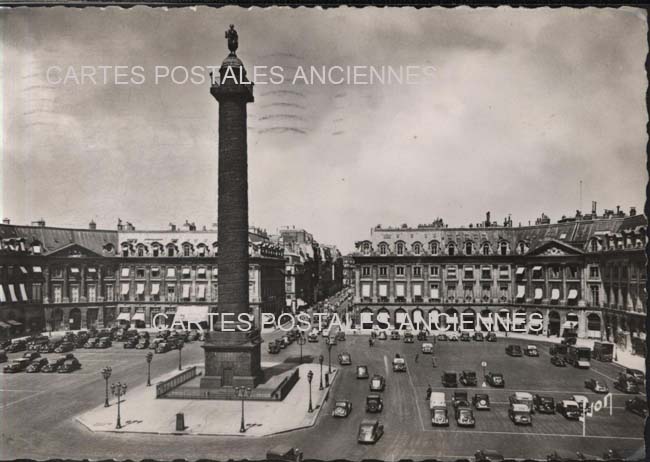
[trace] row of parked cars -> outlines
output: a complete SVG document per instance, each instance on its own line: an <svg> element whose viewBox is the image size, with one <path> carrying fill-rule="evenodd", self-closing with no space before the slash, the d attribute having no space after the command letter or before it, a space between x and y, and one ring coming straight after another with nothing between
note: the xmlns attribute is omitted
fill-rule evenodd
<svg viewBox="0 0 650 462"><path fill-rule="evenodd" d="M471 334L468 332L463 332L461 333L442 333L431 335L431 337L438 341L463 341L468 342L472 340L480 342L486 341L491 342L497 342L497 336L493 331L486 334L479 332L475 332ZM371 336L380 340L399 340L403 338L405 343L413 343L415 338L419 341L423 342L429 340L430 335L428 335L426 331L422 330L415 335L411 331L407 330L406 331L394 330L390 331L390 335L386 330L379 330L381 331L371 333Z"/></svg>
<svg viewBox="0 0 650 462"><path fill-rule="evenodd" d="M24 353L23 357L14 359L3 367L3 372L7 374L22 372L33 373L39 372L50 373L56 372L61 373L70 373L81 368L81 364L75 356L71 353L59 356L55 358L51 358L42 357L39 352L32 351ZM0 354L0 362L7 362L6 354Z"/></svg>

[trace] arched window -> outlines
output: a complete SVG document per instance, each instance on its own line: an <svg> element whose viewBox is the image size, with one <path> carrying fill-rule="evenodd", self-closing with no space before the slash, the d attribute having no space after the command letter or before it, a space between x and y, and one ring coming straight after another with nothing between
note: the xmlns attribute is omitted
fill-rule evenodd
<svg viewBox="0 0 650 462"><path fill-rule="evenodd" d="M430 246L430 253L433 255L438 255L439 253L439 245L437 241L433 241L429 244Z"/></svg>
<svg viewBox="0 0 650 462"><path fill-rule="evenodd" d="M368 254L370 254L371 248L371 247L370 243L366 242L365 242L362 247L362 252L367 255Z"/></svg>
<svg viewBox="0 0 650 462"><path fill-rule="evenodd" d="M420 255L421 253L421 244L419 243L414 243L412 247L414 255Z"/></svg>
<svg viewBox="0 0 650 462"><path fill-rule="evenodd" d="M183 245L183 256L187 257L191 256L192 252L192 248L191 244L187 243L186 243L184 244Z"/></svg>
<svg viewBox="0 0 650 462"><path fill-rule="evenodd" d="M454 256L455 254L455 244L453 243L449 243L448 246L448 255L450 256Z"/></svg>
<svg viewBox="0 0 650 462"><path fill-rule="evenodd" d="M598 250L598 243L597 239L593 238L590 242L590 251L593 252L597 252Z"/></svg>
<svg viewBox="0 0 650 462"><path fill-rule="evenodd" d="M490 248L489 243L485 242L482 247L482 252L484 256L486 256L490 254Z"/></svg>
<svg viewBox="0 0 650 462"><path fill-rule="evenodd" d="M172 257L174 256L175 250L173 244L169 244L167 247L167 255L168 257Z"/></svg>
<svg viewBox="0 0 650 462"><path fill-rule="evenodd" d="M508 250L508 246L507 242L503 241L500 244L500 255L504 256L507 255Z"/></svg>
<svg viewBox="0 0 650 462"><path fill-rule="evenodd" d="M202 243L197 246L197 248L198 256L203 257L207 255L207 246L204 244Z"/></svg>
<svg viewBox="0 0 650 462"><path fill-rule="evenodd" d="M465 254L467 255L471 255L473 251L473 247L472 242L468 241L465 245Z"/></svg>
<svg viewBox="0 0 650 462"><path fill-rule="evenodd" d="M381 255L387 255L388 251L388 246L387 244L382 242L382 243L379 244L379 251Z"/></svg>
<svg viewBox="0 0 650 462"><path fill-rule="evenodd" d="M158 257L160 254L160 245L156 243L152 244L152 253L153 257Z"/></svg>
<svg viewBox="0 0 650 462"><path fill-rule="evenodd" d="M398 242L396 245L396 251L397 255L403 255L404 253L404 245L402 242Z"/></svg>
<svg viewBox="0 0 650 462"><path fill-rule="evenodd" d="M525 242L521 241L520 241L518 245L518 249L519 253L520 254L524 255L522 254L526 253L526 246Z"/></svg>
<svg viewBox="0 0 650 462"><path fill-rule="evenodd" d="M121 246L122 252L122 256L124 257L128 257L129 255L129 244L126 242L124 242Z"/></svg>

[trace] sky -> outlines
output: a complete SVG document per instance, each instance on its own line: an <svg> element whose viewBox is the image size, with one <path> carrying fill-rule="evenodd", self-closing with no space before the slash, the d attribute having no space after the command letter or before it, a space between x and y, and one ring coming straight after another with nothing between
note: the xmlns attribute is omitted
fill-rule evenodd
<svg viewBox="0 0 650 462"><path fill-rule="evenodd" d="M248 104L249 222L274 234L282 225L308 229L320 243L334 244L347 253L376 226L429 223L439 216L452 227L482 221L488 210L499 223L510 214L515 225L526 225L544 212L554 221L581 208L589 213L593 200L602 208L643 209L647 176L645 165L647 112L644 103L647 84L644 64L648 50L645 11L627 8L613 9L412 8L258 9L196 7L184 9L131 8L73 9L59 7L43 9L7 9L0 11L0 77L2 114L0 180L0 215L22 225L42 218L51 226L86 227L91 218L103 229L115 229L118 217L142 229L166 229L169 223L193 222L210 227L217 220L218 104L209 94L208 66L219 66L228 53L224 32L232 22L239 33L238 55L250 73L265 66L279 66L285 82L277 83L258 75L254 103ZM365 76L349 84L291 81L297 70L311 68L413 69L419 77L410 82L371 82ZM198 66L194 82L184 80L183 70ZM82 69L95 69L95 80L81 80ZM160 70L177 67L174 82Z"/></svg>

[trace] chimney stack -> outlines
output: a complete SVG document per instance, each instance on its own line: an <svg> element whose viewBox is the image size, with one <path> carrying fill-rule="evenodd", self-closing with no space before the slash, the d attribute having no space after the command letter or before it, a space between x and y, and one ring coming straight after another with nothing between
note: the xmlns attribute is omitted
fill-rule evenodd
<svg viewBox="0 0 650 462"><path fill-rule="evenodd" d="M4 218L2 222L4 223L2 224L9 225L10 223L10 219L8 218Z"/></svg>
<svg viewBox="0 0 650 462"><path fill-rule="evenodd" d="M172 223L169 223L170 230L172 231L176 231L176 225Z"/></svg>
<svg viewBox="0 0 650 462"><path fill-rule="evenodd" d="M631 216L635 216L636 214L636 208L635 206L631 206L630 208L629 215Z"/></svg>
<svg viewBox="0 0 650 462"><path fill-rule="evenodd" d="M595 218L597 215L597 203L596 201L592 201L592 216Z"/></svg>
<svg viewBox="0 0 650 462"><path fill-rule="evenodd" d="M89 224L89 229L92 230L96 230L97 227L95 221L91 219L90 223Z"/></svg>
<svg viewBox="0 0 650 462"><path fill-rule="evenodd" d="M124 229L124 225L123 227L122 221L119 217L118 219L117 228L118 231L123 231Z"/></svg>
<svg viewBox="0 0 650 462"><path fill-rule="evenodd" d="M32 222L32 226L45 227L45 221L41 218L42 219Z"/></svg>

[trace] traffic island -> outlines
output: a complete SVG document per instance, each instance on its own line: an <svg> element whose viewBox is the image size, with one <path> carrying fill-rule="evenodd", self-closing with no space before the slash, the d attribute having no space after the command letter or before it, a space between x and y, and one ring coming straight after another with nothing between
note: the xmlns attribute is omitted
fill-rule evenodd
<svg viewBox="0 0 650 462"><path fill-rule="evenodd" d="M131 389L121 398L120 417L121 428L116 428L117 418L117 402L113 399L108 407L100 406L76 417L77 421L93 432L226 436L245 436L254 437L267 436L313 426L326 403L338 372L334 367L329 377L330 386L320 390L319 366L312 364L297 365L299 379L282 401L268 401L244 400L244 432L240 431L242 420L242 399L233 400L156 398L156 385L149 387L143 386ZM309 412L310 400L310 385L308 381L309 370L314 374L311 384L311 396L312 412ZM159 378L158 382L168 380L179 373L178 372ZM327 382L323 376L323 386Z"/></svg>

